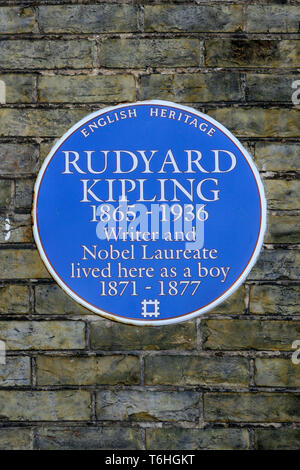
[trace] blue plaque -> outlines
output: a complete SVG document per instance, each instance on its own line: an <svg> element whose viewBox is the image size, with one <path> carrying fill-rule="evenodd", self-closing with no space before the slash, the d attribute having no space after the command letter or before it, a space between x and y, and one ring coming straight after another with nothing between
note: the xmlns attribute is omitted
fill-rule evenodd
<svg viewBox="0 0 300 470"><path fill-rule="evenodd" d="M261 249L266 222L266 205L263 187L257 170L249 154L235 137L222 125L210 117L191 108L164 101L146 101L107 108L90 114L70 129L55 145L43 164L35 186L34 217L34 236L43 261L56 282L77 302L94 312L110 319L137 325L160 325L185 321L206 312L225 300L240 286L253 266Z"/></svg>

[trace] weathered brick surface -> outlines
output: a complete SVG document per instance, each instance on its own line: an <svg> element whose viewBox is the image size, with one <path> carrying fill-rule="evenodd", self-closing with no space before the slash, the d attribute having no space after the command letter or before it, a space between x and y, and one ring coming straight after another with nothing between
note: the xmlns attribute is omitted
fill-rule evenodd
<svg viewBox="0 0 300 470"><path fill-rule="evenodd" d="M42 164L45 159L49 153L53 146L54 146L58 139L51 139L40 143L40 163Z"/></svg>
<svg viewBox="0 0 300 470"><path fill-rule="evenodd" d="M265 350L276 350L291 351L291 346L294 339L299 337L300 329L300 321L268 320L229 320L203 320L201 323L201 329L204 349L210 349L217 350L221 349L228 350L250 349Z"/></svg>
<svg viewBox="0 0 300 470"><path fill-rule="evenodd" d="M195 429L177 428L147 429L146 432L146 443L147 449L156 450L163 450L167 449L174 450L228 450L247 450L250 446L250 441L248 432L245 428L240 430L234 429L211 429L207 428L203 429Z"/></svg>
<svg viewBox="0 0 300 470"><path fill-rule="evenodd" d="M0 208L6 208L11 203L12 195L12 184L10 180L0 180Z"/></svg>
<svg viewBox="0 0 300 470"><path fill-rule="evenodd" d="M31 209L33 200L33 196L34 180L28 179L30 180L25 180L17 181L16 184L15 205L17 209Z"/></svg>
<svg viewBox="0 0 300 470"><path fill-rule="evenodd" d="M149 385L176 385L180 386L189 385L220 385L224 386L237 384L243 386L249 385L249 363L246 358L230 357L225 357L221 358L217 357L210 358L206 357L184 356L163 356L155 356L146 358L145 365L145 383Z"/></svg>
<svg viewBox="0 0 300 470"><path fill-rule="evenodd" d="M283 285L255 285L251 286L250 303L250 312L256 314L268 314L291 315L295 315L299 312L300 304L300 286L296 285L295 286Z"/></svg>
<svg viewBox="0 0 300 470"><path fill-rule="evenodd" d="M207 66L222 67L277 67L281 68L292 67L297 67L297 60L300 50L300 41L284 40L279 41L272 39L268 40L262 39L212 39L206 41L206 58L205 62Z"/></svg>
<svg viewBox="0 0 300 470"><path fill-rule="evenodd" d="M257 429L255 432L255 436L256 448L259 450L300 450L300 429L295 429L288 427L283 427L279 429Z"/></svg>
<svg viewBox="0 0 300 470"><path fill-rule="evenodd" d="M218 313L223 314L243 314L245 309L245 289L243 286L233 293L233 295L210 311L208 314L214 314Z"/></svg>
<svg viewBox="0 0 300 470"><path fill-rule="evenodd" d="M61 289L60 289L58 285L52 285L44 285L36 286L35 291L35 312L39 314L86 314L90 313L89 311L76 302Z"/></svg>
<svg viewBox="0 0 300 470"><path fill-rule="evenodd" d="M99 102L107 103L123 101L134 101L136 96L136 89L134 77L130 75L110 76L102 75L87 77L83 75L79 76L64 76L45 76L40 78L38 84L39 101L44 103L53 102L57 103L62 102L80 103Z"/></svg>
<svg viewBox="0 0 300 470"><path fill-rule="evenodd" d="M265 237L265 243L289 243L296 244L300 243L300 220L299 215L295 214L293 215L289 215L283 214L280 212L276 214L270 213L269 212L267 229Z"/></svg>
<svg viewBox="0 0 300 470"><path fill-rule="evenodd" d="M297 5L249 5L247 9L246 31L259 33L264 32L268 32L295 33L299 32L299 24L298 19L299 11Z"/></svg>
<svg viewBox="0 0 300 470"><path fill-rule="evenodd" d="M33 103L35 99L35 79L34 75L29 74L25 75L13 74L0 74L0 80L5 83L6 92L6 96L5 101L7 104L18 103Z"/></svg>
<svg viewBox="0 0 300 470"><path fill-rule="evenodd" d="M259 423L264 422L300 422L299 395L295 395L283 393L241 393L237 394L233 393L208 393L204 395L205 417L208 421L215 422L222 422L226 421L239 422L255 422Z"/></svg>
<svg viewBox="0 0 300 470"><path fill-rule="evenodd" d="M43 137L60 136L64 133L85 115L87 111L70 109L4 109L0 109L0 136L6 137L18 135L23 137L38 136Z"/></svg>
<svg viewBox="0 0 300 470"><path fill-rule="evenodd" d="M257 358L255 361L255 383L260 386L283 387L299 387L300 383L300 368L295 364L293 364L290 358L286 359L272 358L265 359L261 358Z"/></svg>
<svg viewBox="0 0 300 470"><path fill-rule="evenodd" d="M0 364L0 387L10 387L15 386L30 385L30 357L8 357L6 360L6 364Z"/></svg>
<svg viewBox="0 0 300 470"><path fill-rule="evenodd" d="M23 176L29 174L36 173L38 169L38 159L39 155L37 146L32 144L3 143L0 143L0 174L2 175Z"/></svg>
<svg viewBox="0 0 300 470"><path fill-rule="evenodd" d="M109 39L104 41L100 50L100 65L109 68L129 68L152 67L178 67L182 66L187 67L194 66L198 66L200 62L200 43L198 39L179 38L171 39L158 39Z"/></svg>
<svg viewBox="0 0 300 470"><path fill-rule="evenodd" d="M192 5L145 5L145 31L172 32L213 32L217 31L232 32L242 29L242 18L243 14L241 5L214 5L210 6Z"/></svg>
<svg viewBox="0 0 300 470"><path fill-rule="evenodd" d="M158 74L146 75L142 77L141 81L142 99L150 99L154 96L159 96L160 99L171 100L178 102L192 103L216 101L227 101L229 96L232 101L240 100L242 96L240 73L217 72L201 74L199 73L189 74L174 74L162 75Z"/></svg>
<svg viewBox="0 0 300 470"><path fill-rule="evenodd" d="M6 342L6 346L8 350L44 350L83 349L85 346L85 325L83 322L69 321L8 321L0 321L1 339Z"/></svg>
<svg viewBox="0 0 300 470"><path fill-rule="evenodd" d="M0 287L0 313L27 313L30 309L30 297L29 290L27 286L17 285L5 285Z"/></svg>
<svg viewBox="0 0 300 470"><path fill-rule="evenodd" d="M291 98L291 87L293 82L299 78L299 74L280 75L266 74L258 74L248 73L246 76L246 97L248 101L275 102L290 102Z"/></svg>
<svg viewBox="0 0 300 470"><path fill-rule="evenodd" d="M268 203L270 209L300 209L300 201L297 195L299 194L300 186L300 182L298 181L267 180L265 182L266 195Z"/></svg>
<svg viewBox="0 0 300 470"><path fill-rule="evenodd" d="M9 427L11 428L0 428L0 450L33 450L33 433L32 429L23 427L21 428Z"/></svg>
<svg viewBox="0 0 300 470"><path fill-rule="evenodd" d="M256 162L260 170L267 171L293 171L300 170L300 147L299 143L287 143L289 142L281 143L257 142L255 146L256 152Z"/></svg>
<svg viewBox="0 0 300 470"><path fill-rule="evenodd" d="M220 122L224 122L229 129L236 135L240 137L297 137L299 130L296 122L299 111L296 109L280 109L276 108L272 109L265 109L260 107L250 108L242 108L226 108L208 109L208 114L210 115Z"/></svg>
<svg viewBox="0 0 300 470"><path fill-rule="evenodd" d="M97 393L97 415L98 419L102 420L147 421L195 421L199 416L199 394L194 392L187 391L181 392L172 392L128 391L101 391Z"/></svg>
<svg viewBox="0 0 300 470"><path fill-rule="evenodd" d="M85 5L43 5L39 7L40 26L43 32L48 33L92 33L96 34L108 32L126 32L137 31L138 28L137 7L130 5L107 4L95 5L89 5L88 9Z"/></svg>
<svg viewBox="0 0 300 470"><path fill-rule="evenodd" d="M0 365L0 449L187 449L299 449L299 365L292 363L293 342L300 339L299 293L300 265L299 181L300 159L299 108L299 18L297 1L264 0L198 1L187 0L131 1L18 1L0 1L0 340L6 340L7 362ZM100 318L76 303L55 284L40 259L33 240L31 212L34 182L40 166L57 140L82 117L104 106L145 99L164 99L193 106L217 119L238 137L253 157L261 173L268 201L268 218L263 250L244 284L230 298L198 320L162 327L148 328L125 325Z"/></svg>
<svg viewBox="0 0 300 470"><path fill-rule="evenodd" d="M94 44L90 41L84 39L80 40L49 40L45 41L41 40L23 40L18 39L14 40L4 40L1 42L0 57L0 65L1 69L5 68L12 69L21 69L28 68L32 70L37 69L43 69L62 68L70 66L74 68L91 68L94 63Z"/></svg>
<svg viewBox="0 0 300 470"><path fill-rule="evenodd" d="M35 32L36 27L35 20L34 9L31 7L24 7L0 7L0 28L1 34L27 33Z"/></svg>
<svg viewBox="0 0 300 470"><path fill-rule="evenodd" d="M73 390L64 391L0 391L0 410L1 420L6 419L9 421L24 421L28 420L35 421L84 421L90 419L90 394L86 391L71 391Z"/></svg>
<svg viewBox="0 0 300 470"><path fill-rule="evenodd" d="M31 243L33 239L32 226L32 220L30 214L17 214L9 215L5 214L7 215L0 216L0 243Z"/></svg>
<svg viewBox="0 0 300 470"><path fill-rule="evenodd" d="M247 279L254 280L288 280L286 279L295 280L299 279L300 273L299 265L300 259L299 251L291 250L278 249L276 250L263 250L256 264L250 273Z"/></svg>
<svg viewBox="0 0 300 470"><path fill-rule="evenodd" d="M195 346L195 326L194 322L188 322L177 325L170 325L162 327L148 328L144 329L143 327L130 326L106 320L101 320L91 323L91 348L97 350L127 350L131 349L142 350L179 349L186 350L192 350Z"/></svg>
<svg viewBox="0 0 300 470"><path fill-rule="evenodd" d="M29 250L19 249L17 250L9 249L0 251L0 263L1 267L0 276L1 279L17 279L40 278L49 278L50 276L38 254L37 250Z"/></svg>
<svg viewBox="0 0 300 470"><path fill-rule="evenodd" d="M138 428L114 426L96 427L76 426L74 427L58 427L54 428L44 427L39 428L37 432L36 443L37 449L44 450L116 450L114 449L126 450L143 449L140 430Z"/></svg>
<svg viewBox="0 0 300 470"><path fill-rule="evenodd" d="M126 385L139 384L140 376L139 357L133 356L116 355L114 356L90 357L77 358L42 356L38 357L37 362L37 381L39 385L91 385L96 384L113 385L122 384Z"/></svg>

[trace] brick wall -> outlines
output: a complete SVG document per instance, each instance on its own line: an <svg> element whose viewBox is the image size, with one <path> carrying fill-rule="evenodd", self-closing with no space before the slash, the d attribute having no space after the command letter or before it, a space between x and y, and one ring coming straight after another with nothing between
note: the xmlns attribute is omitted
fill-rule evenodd
<svg viewBox="0 0 300 470"><path fill-rule="evenodd" d="M300 237L298 179L300 145L299 107L292 104L292 82L300 78L299 1L149 1L0 1L0 80L6 84L6 104L0 105L0 339L7 341L7 365L0 365L0 447L7 449L103 448L130 449L262 449L300 447L300 366L291 361L293 340L300 340L299 293L300 253L297 249ZM245 284L225 303L196 320L176 325L152 328L127 326L99 318L73 302L52 280L42 263L33 241L31 223L32 188L41 163L57 138L85 115L106 105L137 100L161 98L190 105L214 117L231 130L250 150L261 172L268 199L268 229L263 252Z"/></svg>

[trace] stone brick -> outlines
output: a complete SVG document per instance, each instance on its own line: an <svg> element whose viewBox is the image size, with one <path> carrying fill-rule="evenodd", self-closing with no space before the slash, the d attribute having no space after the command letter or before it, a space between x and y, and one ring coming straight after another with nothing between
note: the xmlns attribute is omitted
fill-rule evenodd
<svg viewBox="0 0 300 470"><path fill-rule="evenodd" d="M181 38L169 39L125 39L108 39L103 42L100 51L100 65L105 67L116 68L165 67L182 67L199 66L200 58L200 43L198 39Z"/></svg>
<svg viewBox="0 0 300 470"><path fill-rule="evenodd" d="M32 220L30 214L14 214L11 216L0 216L0 243L31 243L33 239L32 228Z"/></svg>
<svg viewBox="0 0 300 470"><path fill-rule="evenodd" d="M205 314L211 314L243 314L245 309L245 301L244 299L245 295L245 291L243 286L236 291L227 299L223 302L210 311Z"/></svg>
<svg viewBox="0 0 300 470"><path fill-rule="evenodd" d="M0 263L1 267L0 276L1 279L17 279L40 278L50 278L50 276L43 264L37 250L30 250L20 249L16 250L10 249L0 250Z"/></svg>
<svg viewBox="0 0 300 470"><path fill-rule="evenodd" d="M194 392L186 391L182 392L136 391L128 390L112 391L109 390L105 391L101 391L97 393L97 418L100 420L109 420L113 421L117 420L130 421L195 421L199 416L199 394Z"/></svg>
<svg viewBox="0 0 300 470"><path fill-rule="evenodd" d="M248 150L247 151L250 155L253 160L254 160L255 152L255 143L251 141L247 141L243 139L241 139L241 143L244 149Z"/></svg>
<svg viewBox="0 0 300 470"><path fill-rule="evenodd" d="M138 27L137 22L137 7L132 5L108 4L94 5L44 5L39 7L39 23L43 32L50 33L92 33L97 34L107 32L126 32L137 31Z"/></svg>
<svg viewBox="0 0 300 470"><path fill-rule="evenodd" d="M40 145L40 163L42 164L50 152L52 148L58 140L59 139L52 139L51 141L43 142Z"/></svg>
<svg viewBox="0 0 300 470"><path fill-rule="evenodd" d="M266 234L264 239L266 243L300 243L300 219L298 215L283 215L279 212L278 214L269 214L268 217L267 229Z"/></svg>
<svg viewBox="0 0 300 470"><path fill-rule="evenodd" d="M242 137L297 137L299 133L298 124L298 115L299 113L297 109L276 109L250 108L248 109L239 107L237 108L228 108L208 109L206 113L221 123L225 123L227 128L237 136Z"/></svg>
<svg viewBox="0 0 300 470"><path fill-rule="evenodd" d="M276 429L256 429L255 434L256 449L261 450L300 450L300 429L295 429L287 427Z"/></svg>
<svg viewBox="0 0 300 470"><path fill-rule="evenodd" d="M297 143L287 143L289 142L281 143L257 142L255 146L256 153L256 163L261 170L266 171L293 171L300 170L300 145Z"/></svg>
<svg viewBox="0 0 300 470"><path fill-rule="evenodd" d="M270 314L291 315L295 315L299 313L300 301L300 286L280 285L252 285L250 293L250 312L256 314Z"/></svg>
<svg viewBox="0 0 300 470"><path fill-rule="evenodd" d="M256 358L255 361L255 381L256 385L260 386L273 387L299 387L300 383L300 369L298 365L293 364L291 358L286 359L284 358Z"/></svg>
<svg viewBox="0 0 300 470"><path fill-rule="evenodd" d="M294 180L290 181L278 180L265 180L264 184L266 191L266 195L268 203L268 207L272 209L284 209L288 210L299 209L300 207L299 193L300 187L300 181Z"/></svg>
<svg viewBox="0 0 300 470"><path fill-rule="evenodd" d="M39 102L65 102L78 103L101 102L106 103L128 101L134 101L136 97L135 81L132 75L115 75L79 76L44 76L39 79Z"/></svg>
<svg viewBox="0 0 300 470"><path fill-rule="evenodd" d="M260 255L256 264L248 276L248 280L274 280L299 279L300 273L300 254L296 250L263 250Z"/></svg>
<svg viewBox="0 0 300 470"><path fill-rule="evenodd" d="M242 95L241 86L240 74L233 72L210 72L212 73L174 74L166 75L154 74L142 76L141 81L142 99L151 99L154 97L167 100L173 100L176 102L191 103L215 101L232 101L241 99Z"/></svg>
<svg viewBox="0 0 300 470"><path fill-rule="evenodd" d="M249 364L247 358L235 357L210 357L188 356L153 356L145 358L145 381L147 385L175 385L179 386L190 385L220 385L224 386L237 385L243 385L247 386L249 383Z"/></svg>
<svg viewBox="0 0 300 470"><path fill-rule="evenodd" d="M210 6L192 5L181 4L179 5L145 5L145 31L170 32L234 32L242 29L242 15L243 17L242 5L214 5Z"/></svg>
<svg viewBox="0 0 300 470"><path fill-rule="evenodd" d="M12 357L8 356L10 357L6 357L6 364L0 364L0 386L2 387L23 386L30 385L30 357Z"/></svg>
<svg viewBox="0 0 300 470"><path fill-rule="evenodd" d="M5 285L0 287L0 313L28 313L30 308L29 301L29 291L27 286L17 285Z"/></svg>
<svg viewBox="0 0 300 470"><path fill-rule="evenodd" d="M83 349L85 346L85 324L80 321L0 321L1 339L6 342L7 350L46 350Z"/></svg>
<svg viewBox="0 0 300 470"><path fill-rule="evenodd" d="M5 101L7 104L16 103L34 103L34 83L35 79L33 75L7 74L0 74L0 80L5 83L6 97Z"/></svg>
<svg viewBox="0 0 300 470"><path fill-rule="evenodd" d="M78 357L74 358L68 357L63 357L39 356L37 359L37 379L38 385L91 385L95 384L100 385L130 385L140 383L139 362L139 358L136 356L112 355L113 356L91 357Z"/></svg>
<svg viewBox="0 0 300 470"><path fill-rule="evenodd" d="M27 137L31 136L50 137L61 137L66 131L87 114L87 110L61 109L4 109L0 109L0 136L18 136Z"/></svg>
<svg viewBox="0 0 300 470"><path fill-rule="evenodd" d="M207 428L203 429L173 428L166 428L146 429L146 449L155 450L235 450L245 450L249 449L249 437L247 429L234 429L230 428L226 429L213 429Z"/></svg>
<svg viewBox="0 0 300 470"><path fill-rule="evenodd" d="M74 421L90 420L90 392L79 390L74 391L70 390L66 391L0 391L0 415L2 419L13 421Z"/></svg>
<svg viewBox="0 0 300 470"><path fill-rule="evenodd" d="M247 358L233 357L210 357L188 356L164 356L158 356L146 357L145 362L145 383L148 385L175 385L179 386L196 385L220 385L225 386L236 385L247 386L249 383L249 364Z"/></svg>
<svg viewBox="0 0 300 470"><path fill-rule="evenodd" d="M16 189L15 204L18 209L31 209L32 207L34 187L34 180L30 180L24 179L22 180L18 180L16 183Z"/></svg>
<svg viewBox="0 0 300 470"><path fill-rule="evenodd" d="M31 7L20 7L16 6L16 7L9 6L7 7L0 7L0 26L1 34L29 33L35 32L35 22L34 9Z"/></svg>
<svg viewBox="0 0 300 470"><path fill-rule="evenodd" d="M261 32L274 33L278 32L283 33L299 33L299 9L297 5L247 5L246 24L246 32L255 32L259 33Z"/></svg>
<svg viewBox="0 0 300 470"><path fill-rule="evenodd" d="M211 39L205 41L206 51L206 65L216 67L269 67L277 67L281 68L288 67L297 67L298 63L298 59L300 52L300 40L276 40L254 39Z"/></svg>
<svg viewBox="0 0 300 470"><path fill-rule="evenodd" d="M259 320L227 320L204 320L201 324L201 331L204 349L221 350L243 350L247 349L262 350L274 350L291 351L293 342L295 338L299 337L300 333L300 321Z"/></svg>
<svg viewBox="0 0 300 470"><path fill-rule="evenodd" d="M0 58L0 66L2 70L6 68L13 69L21 69L23 70L63 68L67 67L76 68L89 68L93 67L93 60L95 45L92 41L83 39L79 40L75 39L69 40L41 40L17 39L15 40L5 40L1 41Z"/></svg>
<svg viewBox="0 0 300 470"><path fill-rule="evenodd" d="M246 74L246 99L249 101L259 101L263 102L267 101L282 102L286 102L291 103L292 87L293 81L300 77L298 75L277 75L271 74Z"/></svg>
<svg viewBox="0 0 300 470"><path fill-rule="evenodd" d="M228 421L237 422L258 422L300 422L299 396L290 394L280 393L223 393L208 393L204 395L204 420L222 422Z"/></svg>
<svg viewBox="0 0 300 470"><path fill-rule="evenodd" d="M0 208L7 208L9 205L11 201L12 193L12 188L11 184L12 184L10 180L0 180Z"/></svg>
<svg viewBox="0 0 300 470"><path fill-rule="evenodd" d="M0 143L0 174L4 175L23 176L29 174L36 173L38 169L38 149L35 145L31 144L3 143Z"/></svg>
<svg viewBox="0 0 300 470"><path fill-rule="evenodd" d="M100 319L91 323L91 345L92 349L107 350L157 350L174 349L189 350L195 348L195 326L194 322L188 322L160 327L149 328L127 325Z"/></svg>
<svg viewBox="0 0 300 470"><path fill-rule="evenodd" d="M13 450L33 450L33 434L31 428L23 428L7 427L5 428L0 428L0 450L6 450L4 451Z"/></svg>
<svg viewBox="0 0 300 470"><path fill-rule="evenodd" d="M42 427L37 430L36 444L36 448L42 450L103 450L139 450L143 448L139 429L130 427L131 428L121 426L115 427L110 426L100 427L80 427L76 426L71 428L61 427L52 428L46 427Z"/></svg>
<svg viewBox="0 0 300 470"><path fill-rule="evenodd" d="M91 312L83 307L75 301L68 295L57 285L41 285L35 287L35 294L36 298L35 307L36 313L41 314L91 314Z"/></svg>

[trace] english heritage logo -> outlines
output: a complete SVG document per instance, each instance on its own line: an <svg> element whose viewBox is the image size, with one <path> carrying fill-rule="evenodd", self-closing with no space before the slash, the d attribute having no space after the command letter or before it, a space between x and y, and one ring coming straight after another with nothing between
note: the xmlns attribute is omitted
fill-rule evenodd
<svg viewBox="0 0 300 470"><path fill-rule="evenodd" d="M188 320L213 308L232 294L245 279L254 264L261 249L266 222L266 205L263 187L257 170L249 154L229 131L213 119L191 108L164 101L147 101L107 108L89 115L70 129L53 148L44 163L36 182L34 208L34 236L44 263L58 284L75 300L92 311L108 318L136 325L161 325Z"/></svg>

